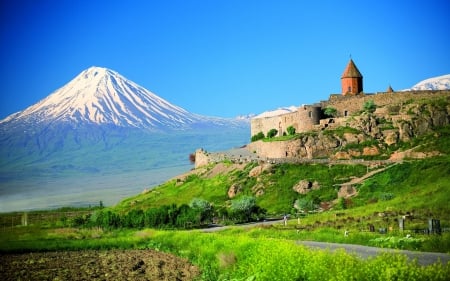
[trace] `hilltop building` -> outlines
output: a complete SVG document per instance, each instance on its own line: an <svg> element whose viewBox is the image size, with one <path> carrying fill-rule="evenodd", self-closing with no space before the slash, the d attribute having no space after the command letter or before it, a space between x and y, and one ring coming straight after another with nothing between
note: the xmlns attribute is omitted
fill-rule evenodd
<svg viewBox="0 0 450 281"><path fill-rule="evenodd" d="M432 96L436 94L448 94L449 90L443 91L432 91L428 90L424 91L404 91L398 92L394 91L390 85L385 92L367 93L363 93L363 76L351 58L341 77L341 88L342 90L340 94L331 94L328 100L311 105L303 105L290 112L273 115L268 116L264 114L254 117L251 121L251 137L262 131L265 135L272 129L276 129L279 137L288 132L287 128L291 126L295 128L296 133L299 133L314 130L320 130L329 127L336 127L344 125L347 117L361 110L365 102L372 100L379 108L375 113L382 114L381 107L395 103L399 103L412 98ZM325 116L324 111L327 107L331 107L336 110L334 116Z"/></svg>
<svg viewBox="0 0 450 281"><path fill-rule="evenodd" d="M258 135L261 131L265 136L273 129L277 130L277 135L281 136L289 132L288 128L292 126L298 134L295 138L268 142L261 140L253 141L246 146L246 151L239 150L226 153L208 153L202 150L196 150L195 163L196 168L211 163L229 159L241 161L258 161L265 160L275 163L279 161L295 161L316 160L320 162L326 158L333 160L351 159L355 157L380 155L380 147L375 145L367 146L361 151L357 150L343 151L339 149L346 144L355 143L360 143L372 138L390 146L400 141L407 141L412 137L429 131L434 126L441 126L449 124L449 107L436 109L430 113L430 118L419 118L409 112L418 112L422 110L415 104L409 104L414 100L427 100L439 98L450 100L450 90L418 90L396 91L390 86L383 92L369 93L363 93L363 77L351 58L341 78L342 91L338 94L331 94L327 100L311 105L303 105L299 107L282 108L274 111L263 113L251 119L251 136ZM353 126L362 132L357 134L345 133L341 136L324 133L325 131L347 126ZM376 110L371 115L361 114L364 104L371 100L376 106ZM377 117L381 120L386 120L385 124L377 124Z"/></svg>
<svg viewBox="0 0 450 281"><path fill-rule="evenodd" d="M323 109L323 104L305 105L298 107L295 111L274 116L257 116L251 120L251 136L255 135L260 132L266 133L270 130L275 128L278 132L278 136L280 136L287 131L287 128L291 126L295 128L296 132L302 132L311 130L320 124L320 120L324 118ZM361 94L363 90L362 81L363 77L351 58L341 77L342 91L342 96L355 96ZM343 115L346 116L349 114L349 110L343 110Z"/></svg>
<svg viewBox="0 0 450 281"><path fill-rule="evenodd" d="M356 95L363 92L363 77L358 69L352 59L351 58L345 69L343 73L341 78L342 94L345 95Z"/></svg>

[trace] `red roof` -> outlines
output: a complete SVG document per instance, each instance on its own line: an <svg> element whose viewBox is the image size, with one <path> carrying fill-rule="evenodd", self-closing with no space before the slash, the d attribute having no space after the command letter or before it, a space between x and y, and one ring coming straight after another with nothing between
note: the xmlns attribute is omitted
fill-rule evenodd
<svg viewBox="0 0 450 281"><path fill-rule="evenodd" d="M362 76L360 72L354 63L352 59L351 58L343 73L341 78L362 78Z"/></svg>

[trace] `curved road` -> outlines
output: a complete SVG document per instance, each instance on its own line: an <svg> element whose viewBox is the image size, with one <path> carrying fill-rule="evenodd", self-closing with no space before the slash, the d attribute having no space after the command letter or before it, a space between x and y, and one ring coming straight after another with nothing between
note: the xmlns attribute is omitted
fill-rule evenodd
<svg viewBox="0 0 450 281"><path fill-rule="evenodd" d="M439 262L446 264L450 262L450 254L443 253L402 250L365 246L352 244L345 244L324 242L306 241L297 241L297 245L303 245L315 249L329 250L332 251L339 249L343 249L349 253L364 259L376 256L382 253L393 253L406 255L411 260L417 259L418 264L423 265L428 265ZM282 220L272 220L269 221L239 225L239 227L252 227L260 225L268 225L278 223L282 223ZM223 230L232 227L237 227L235 226L215 226L210 228L202 229L203 232L214 232Z"/></svg>
<svg viewBox="0 0 450 281"><path fill-rule="evenodd" d="M439 262L446 264L450 261L450 255L445 253L425 252L402 250L383 248L365 246L350 244L344 244L323 242L307 241L297 241L297 244L306 246L311 248L326 249L333 251L337 249L343 249L347 252L355 255L360 257L364 259L371 257L376 256L382 253L389 253L402 254L407 256L409 260L417 259L418 264L423 265L428 265Z"/></svg>

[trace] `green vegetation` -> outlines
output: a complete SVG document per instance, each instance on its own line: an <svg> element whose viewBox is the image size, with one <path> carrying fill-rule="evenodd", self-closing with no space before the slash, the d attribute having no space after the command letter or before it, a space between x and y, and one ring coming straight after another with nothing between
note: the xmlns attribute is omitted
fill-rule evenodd
<svg viewBox="0 0 450 281"><path fill-rule="evenodd" d="M251 137L251 140L252 142L260 140L265 138L265 136L263 132L260 132L255 135Z"/></svg>
<svg viewBox="0 0 450 281"><path fill-rule="evenodd" d="M375 104L373 100L370 100L366 101L363 105L363 111L368 113L372 113L375 112L377 106Z"/></svg>
<svg viewBox="0 0 450 281"><path fill-rule="evenodd" d="M278 131L279 130L273 129L272 129L268 131L267 134L267 138L270 138L268 139L275 137L277 135Z"/></svg>
<svg viewBox="0 0 450 281"><path fill-rule="evenodd" d="M14 239L2 235L0 239L1 251L57 251L95 249L155 249L159 251L169 252L188 259L202 269L200 280L446 280L450 273L450 264L445 265L440 263L428 266L420 266L414 261L407 261L405 256L397 254L384 254L364 260L342 250L334 252L323 250L315 250L296 244L295 240L302 239L302 233L282 230L282 226L270 228L265 227L246 229L235 228L217 233L203 233L199 231L159 231L150 229L105 231L97 228L87 230L67 229L35 229L32 236L25 237L24 233L16 235ZM383 244L381 237L372 236L374 243ZM340 233L334 233L343 239L347 239ZM317 237L326 234L316 233Z"/></svg>
<svg viewBox="0 0 450 281"><path fill-rule="evenodd" d="M287 131L288 135L295 135L296 131L296 130L293 126L289 126L288 128L287 126Z"/></svg>
<svg viewBox="0 0 450 281"><path fill-rule="evenodd" d="M359 130L348 126L340 126L340 127L333 129L328 129L324 131L323 132L324 135L337 136L341 138L347 133L352 134L356 134L363 133Z"/></svg>
<svg viewBox="0 0 450 281"><path fill-rule="evenodd" d="M324 111L324 114L327 116L332 117L336 117L337 115L337 109L333 107L329 106L327 106Z"/></svg>
<svg viewBox="0 0 450 281"><path fill-rule="evenodd" d="M388 248L450 253L450 233L446 230L450 229L450 192L450 125L414 138L409 142L399 142L387 148L371 137L358 144L350 144L340 149L362 151L363 147L374 146L382 150L378 159L389 156L392 151L411 149L424 152L438 151L441 155L421 160L407 160L393 164L383 161L371 162L372 166L364 162L348 165L332 163L298 164L288 163L265 165L255 162L239 168L230 160L220 164L227 167L227 172L213 174L214 164L181 179L169 181L151 190L127 199L112 207L104 208L101 201L99 207L80 210L57 210L64 215L55 216L51 211L39 213L40 223L33 223L34 213L22 214L1 214L0 252L83 250L88 249L156 249L187 258L202 269L201 280L446 280L450 274L450 263L419 266L416 261L407 261L403 255L385 254L364 260L342 251L333 252L309 249L295 243L302 240L357 244ZM227 225L270 218L279 218L288 213L291 219L286 225L279 223L271 226L251 227L232 227L214 234L192 229L206 226L212 222ZM288 127L286 136L276 137L276 129L265 138L262 132L251 138L275 141L299 138L316 132L297 134ZM361 134L360 130L345 126L321 132L325 135L343 137L346 133ZM429 227L429 219L439 219L443 234L424 234ZM357 194L338 198L341 185L351 182ZM392 129L393 124L385 119L377 118L382 130ZM310 189L306 194L300 194L294 188L305 181ZM369 101L364 106L365 112L373 112L377 106ZM377 173L358 183L351 180L361 178L375 169ZM250 176L250 172L257 166L261 166L260 174ZM439 106L448 106L448 100L434 101ZM388 111L393 114L404 109L393 107ZM228 192L232 186L236 194L230 198ZM13 220L22 221L22 226L13 226ZM425 101L422 105L424 112L429 103ZM403 229L399 225L399 218L403 223Z"/></svg>

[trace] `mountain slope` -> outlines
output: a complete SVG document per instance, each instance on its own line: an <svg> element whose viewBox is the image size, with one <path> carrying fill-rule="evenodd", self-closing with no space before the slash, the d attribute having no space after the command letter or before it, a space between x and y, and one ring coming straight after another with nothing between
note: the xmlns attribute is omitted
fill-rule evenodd
<svg viewBox="0 0 450 281"><path fill-rule="evenodd" d="M81 73L66 85L39 102L0 121L0 212L33 208L47 208L65 205L89 205L101 200L107 204L112 204L124 196L137 193L191 168L187 156L200 147L210 150L222 150L245 144L249 138L249 119L230 119L204 116L188 112L182 108L172 104L115 72L106 68L92 67Z"/></svg>
<svg viewBox="0 0 450 281"><path fill-rule="evenodd" d="M154 129L185 128L190 125L201 122L218 122L226 123L224 119L206 117L191 113L180 107L174 105L126 78L114 71L99 67L92 67L82 72L67 84L36 104L29 107L0 121L0 124L27 122L32 124L62 122L78 126L82 124L111 125L123 127Z"/></svg>

